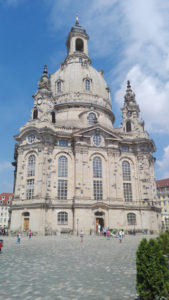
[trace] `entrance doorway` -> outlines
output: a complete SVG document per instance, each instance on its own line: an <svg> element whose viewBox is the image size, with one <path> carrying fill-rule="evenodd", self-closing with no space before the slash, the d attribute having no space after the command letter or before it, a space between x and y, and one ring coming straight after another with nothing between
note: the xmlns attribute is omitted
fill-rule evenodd
<svg viewBox="0 0 169 300"><path fill-rule="evenodd" d="M24 229L25 231L29 230L29 218L24 218Z"/></svg>
<svg viewBox="0 0 169 300"><path fill-rule="evenodd" d="M99 230L98 231L99 227L100 225L100 231L102 231L104 227L104 219L100 217L97 217L96 220L96 231L98 234Z"/></svg>
<svg viewBox="0 0 169 300"><path fill-rule="evenodd" d="M25 212L22 214L23 218L23 230L25 231L29 230L29 226L30 214L29 212Z"/></svg>

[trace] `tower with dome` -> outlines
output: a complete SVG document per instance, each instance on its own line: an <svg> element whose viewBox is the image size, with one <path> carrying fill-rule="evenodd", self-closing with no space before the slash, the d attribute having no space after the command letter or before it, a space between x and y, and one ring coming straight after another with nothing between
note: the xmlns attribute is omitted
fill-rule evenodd
<svg viewBox="0 0 169 300"><path fill-rule="evenodd" d="M144 129L144 123L139 120L139 107L129 81L128 81L122 109L122 123L119 128L114 128L115 117L111 105L110 89L104 79L104 71L98 71L92 67L90 58L88 54L88 44L89 36L76 17L76 22L69 32L66 43L67 49L67 55L60 67L54 74L49 74L45 64L43 73L38 84L38 88L33 97L34 101L30 118L15 137L16 142L14 157L15 174L14 187L14 196L11 221L11 232L22 232L30 229L38 234L54 234L71 231L77 234L81 228L87 234L96 233L98 228L118 229L153 232L159 232L160 216L160 209L157 201L154 171L154 157L155 147L154 143Z"/></svg>

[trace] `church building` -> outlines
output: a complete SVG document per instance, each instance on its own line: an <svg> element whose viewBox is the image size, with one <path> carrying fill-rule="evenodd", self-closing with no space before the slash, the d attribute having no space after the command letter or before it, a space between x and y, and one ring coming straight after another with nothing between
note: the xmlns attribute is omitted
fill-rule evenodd
<svg viewBox="0 0 169 300"><path fill-rule="evenodd" d="M98 71L92 67L90 58L88 54L88 44L89 36L76 17L76 23L71 29L66 40L67 55L60 67L54 74L49 75L45 64L43 73L39 82L37 91L33 96L33 106L31 116L27 123L23 126L15 137L16 141L13 166L15 166L14 193L11 222L11 232L22 232L30 229L37 234L57 234L71 230L75 235L82 229L86 234L97 233L99 223L101 228L106 227L110 229L118 229L152 232L158 232L160 224L160 208L157 201L157 196L154 169L154 158L152 154L155 150L154 142L149 137L148 133L144 129L144 122L140 121L139 116L140 111L129 81L128 81L122 109L122 122L119 128L114 128L115 115L112 111L110 89L104 79L104 71Z"/></svg>

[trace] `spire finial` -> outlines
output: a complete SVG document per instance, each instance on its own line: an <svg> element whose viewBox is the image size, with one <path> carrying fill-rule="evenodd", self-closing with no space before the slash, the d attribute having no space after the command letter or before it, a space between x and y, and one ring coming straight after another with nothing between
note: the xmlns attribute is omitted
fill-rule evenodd
<svg viewBox="0 0 169 300"><path fill-rule="evenodd" d="M127 80L127 88L131 88L130 81L131 80Z"/></svg>
<svg viewBox="0 0 169 300"><path fill-rule="evenodd" d="M43 74L47 74L48 73L47 70L47 65L45 63L44 68Z"/></svg>
<svg viewBox="0 0 169 300"><path fill-rule="evenodd" d="M79 25L79 19L77 14L76 16L76 21L75 25Z"/></svg>

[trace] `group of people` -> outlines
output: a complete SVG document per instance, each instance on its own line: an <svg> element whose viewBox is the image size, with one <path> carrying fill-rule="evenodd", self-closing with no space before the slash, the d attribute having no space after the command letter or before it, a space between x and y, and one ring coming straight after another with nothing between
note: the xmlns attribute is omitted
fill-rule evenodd
<svg viewBox="0 0 169 300"><path fill-rule="evenodd" d="M119 242L121 243L124 236L124 230L119 230L116 234L113 230L111 231L110 232L109 228L104 227L102 230L104 236L108 238L106 239L109 240L111 236L112 237L117 237L119 238ZM99 236L101 232L101 226L102 225L98 224L98 232Z"/></svg>
<svg viewBox="0 0 169 300"><path fill-rule="evenodd" d="M21 240L21 235L19 234L17 234L17 243L20 244ZM32 236L32 231L30 230L29 229L28 236L30 240Z"/></svg>

